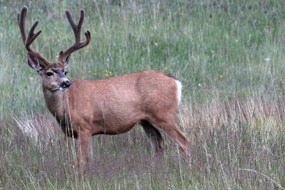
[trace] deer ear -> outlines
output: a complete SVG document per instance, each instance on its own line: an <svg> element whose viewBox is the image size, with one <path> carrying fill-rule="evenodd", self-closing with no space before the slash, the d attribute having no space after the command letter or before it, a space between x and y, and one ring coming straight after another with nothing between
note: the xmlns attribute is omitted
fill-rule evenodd
<svg viewBox="0 0 285 190"><path fill-rule="evenodd" d="M28 65L33 69L37 71L38 73L43 70L44 66L43 68L43 64L40 63L40 59L39 61L35 56L28 52L27 55L28 61Z"/></svg>

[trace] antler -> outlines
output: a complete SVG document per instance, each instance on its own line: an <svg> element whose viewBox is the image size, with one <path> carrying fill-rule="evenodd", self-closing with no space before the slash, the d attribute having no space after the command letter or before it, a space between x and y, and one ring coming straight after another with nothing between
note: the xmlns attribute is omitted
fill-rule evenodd
<svg viewBox="0 0 285 190"><path fill-rule="evenodd" d="M46 66L51 64L51 62L50 62L43 57L42 54L36 51L30 47L30 46L35 39L40 35L41 31L34 33L34 31L39 22L37 21L33 24L29 32L28 31L28 36L26 35L25 28L25 21L27 13L27 7L25 6L21 9L20 13L17 14L17 19L19 28L21 33L22 39L26 49L30 53L39 60L42 61L40 62Z"/></svg>
<svg viewBox="0 0 285 190"><path fill-rule="evenodd" d="M67 18L72 28L73 32L75 36L75 43L70 47L64 51L59 52L58 63L64 64L65 62L71 54L72 53L75 51L80 49L88 45L91 39L91 35L89 31L85 32L86 41L80 41L81 26L82 26L84 18L84 12L82 9L80 13L80 18L78 23L77 26L72 18L70 11L67 10L66 13Z"/></svg>

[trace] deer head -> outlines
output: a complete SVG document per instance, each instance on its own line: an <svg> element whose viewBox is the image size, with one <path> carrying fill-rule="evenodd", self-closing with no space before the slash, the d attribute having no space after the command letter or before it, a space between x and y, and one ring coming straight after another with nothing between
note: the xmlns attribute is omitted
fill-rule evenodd
<svg viewBox="0 0 285 190"><path fill-rule="evenodd" d="M41 31L35 32L35 29L39 22L37 21L33 24L27 36L25 29L25 21L27 13L27 7L24 6L21 10L19 14L17 14L17 19L21 34L23 42L27 51L28 65L38 73L42 77L43 85L45 89L51 92L55 92L59 90L63 90L71 86L71 81L66 77L67 69L69 62L70 55L74 52L88 45L91 39L91 35L89 31L85 32L86 39L83 41L80 40L81 27L83 23L84 19L84 11L81 9L79 22L76 25L72 17L70 11L67 10L66 13L67 18L72 28L75 38L75 43L70 47L65 50L60 52L56 63L53 63L44 58L42 54L32 48L31 49L31 45L38 36L40 35Z"/></svg>

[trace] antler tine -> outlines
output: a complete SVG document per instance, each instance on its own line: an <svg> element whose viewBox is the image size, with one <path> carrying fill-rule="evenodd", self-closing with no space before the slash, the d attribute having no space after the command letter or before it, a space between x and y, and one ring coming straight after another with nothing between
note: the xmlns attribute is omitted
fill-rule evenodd
<svg viewBox="0 0 285 190"><path fill-rule="evenodd" d="M75 23L69 10L66 10L66 15L69 22L73 30L75 36L75 40L77 43L80 42L80 33L81 29L84 19L84 12L82 9L80 12L80 18L77 25Z"/></svg>
<svg viewBox="0 0 285 190"><path fill-rule="evenodd" d="M31 43L38 37L41 32L41 31L36 32L38 33L34 33L34 31L39 22L37 21L36 21L31 28L29 34L28 32L28 37L25 43L26 47L30 49L31 49L30 46Z"/></svg>
<svg viewBox="0 0 285 190"><path fill-rule="evenodd" d="M85 41L81 41L80 38L81 33L81 29L84 19L84 12L82 9L80 12L80 18L77 24L73 20L71 12L68 10L66 10L66 16L72 28L75 38L75 43L70 47L64 51L61 51L58 58L58 62L62 64L63 64L70 55L75 51L84 47L88 45L91 39L91 34L89 31L85 32L85 36L86 40Z"/></svg>
<svg viewBox="0 0 285 190"><path fill-rule="evenodd" d="M25 6L21 9L20 13L17 14L17 19L18 23L22 38L22 39L25 44L26 39L25 24L25 20L27 13L27 7Z"/></svg>
<svg viewBox="0 0 285 190"><path fill-rule="evenodd" d="M17 14L17 19L19 28L21 33L22 39L26 49L30 53L38 59L45 65L48 65L52 63L50 62L44 58L41 54L30 47L30 46L35 39L40 35L41 31L34 33L34 31L39 22L37 21L33 24L29 32L28 33L28 37L25 31L25 21L27 13L27 7L25 6L23 6L20 12L20 13Z"/></svg>

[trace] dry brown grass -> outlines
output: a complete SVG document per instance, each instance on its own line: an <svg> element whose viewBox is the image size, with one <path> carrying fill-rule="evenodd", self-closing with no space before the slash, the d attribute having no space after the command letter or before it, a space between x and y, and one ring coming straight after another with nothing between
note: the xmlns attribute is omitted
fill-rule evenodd
<svg viewBox="0 0 285 190"><path fill-rule="evenodd" d="M66 139L63 135L52 116L40 114L17 116L0 120L2 137L0 149L4 156L0 160L1 181L2 187L21 187L17 184L29 182L33 187L46 186L52 185L57 188L116 188L144 188L149 189L166 187L180 187L184 189L195 187L199 189L234 188L240 188L267 189L284 187L284 167L285 163L284 156L285 149L284 122L284 104L281 99L274 102L270 102L261 97L252 100L240 99L229 100L223 99L215 100L203 105L190 104L182 107L179 120L180 125L192 141L190 162L186 162L179 156L177 147L166 137L167 148L163 156L157 156L150 147L150 143L139 126L125 135L109 136L102 135L94 137L93 145L89 157L88 169L84 180L86 185L76 178L74 166L75 160L75 141ZM14 181L9 181L12 177Z"/></svg>

